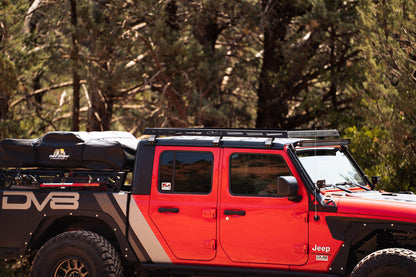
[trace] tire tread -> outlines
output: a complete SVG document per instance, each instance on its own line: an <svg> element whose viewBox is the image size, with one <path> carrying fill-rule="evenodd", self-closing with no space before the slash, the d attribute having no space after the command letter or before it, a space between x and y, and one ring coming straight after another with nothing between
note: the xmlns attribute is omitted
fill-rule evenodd
<svg viewBox="0 0 416 277"><path fill-rule="evenodd" d="M378 269L382 266L394 266L399 270L403 269L403 274L407 272L407 273L414 274L416 269L416 252L408 249L400 248L389 248L376 251L368 255L359 262L354 268L351 274L351 277L362 277L367 276ZM412 271L408 272L410 268Z"/></svg>
<svg viewBox="0 0 416 277"><path fill-rule="evenodd" d="M75 231L70 231L62 233L52 238L43 245L36 256L33 262L30 275L31 277L44 276L44 273L40 272L40 267L44 259L49 259L47 249L52 246L62 244L62 242L66 242L72 240L84 243L86 247L90 247L96 251L102 260L102 266L108 277L122 277L122 263L116 250L112 244L104 237L96 233L83 230L77 230Z"/></svg>

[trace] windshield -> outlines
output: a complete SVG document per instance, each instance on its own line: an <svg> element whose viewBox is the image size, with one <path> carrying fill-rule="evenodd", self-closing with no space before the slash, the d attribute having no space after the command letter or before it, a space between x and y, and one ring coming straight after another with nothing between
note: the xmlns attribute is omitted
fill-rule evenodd
<svg viewBox="0 0 416 277"><path fill-rule="evenodd" d="M298 149L297 154L303 166L315 184L321 180L325 180L326 187L332 187L341 185L364 186L366 185L363 177L360 172L348 158L344 153L341 148L335 147L330 148Z"/></svg>

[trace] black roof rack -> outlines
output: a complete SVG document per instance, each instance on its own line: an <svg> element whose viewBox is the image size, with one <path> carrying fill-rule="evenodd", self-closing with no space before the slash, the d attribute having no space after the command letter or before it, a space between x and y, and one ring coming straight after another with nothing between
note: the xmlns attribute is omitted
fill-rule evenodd
<svg viewBox="0 0 416 277"><path fill-rule="evenodd" d="M323 130L294 130L290 131L286 130L277 130L255 129L245 129L223 128L145 128L144 134L155 136L161 135L166 136L204 136L227 137L255 137L278 138L311 138L334 137L338 137L339 133L337 129Z"/></svg>

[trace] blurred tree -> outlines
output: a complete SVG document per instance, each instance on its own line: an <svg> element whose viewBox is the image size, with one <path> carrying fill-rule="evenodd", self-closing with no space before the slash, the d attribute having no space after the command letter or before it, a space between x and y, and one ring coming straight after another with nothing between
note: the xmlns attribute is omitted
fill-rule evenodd
<svg viewBox="0 0 416 277"><path fill-rule="evenodd" d="M264 35L264 48L262 70L259 78L257 119L256 126L260 128L282 128L291 129L297 127L335 127L339 128L351 118L353 100L351 90L360 83L359 73L361 68L357 61L359 57L358 39L358 28L355 22L357 18L356 7L357 1L329 0L297 1L282 1L262 0L263 9L262 24Z"/></svg>
<svg viewBox="0 0 416 277"><path fill-rule="evenodd" d="M0 139L5 137L21 135L21 128L14 118L15 114L11 106L15 96L21 88L19 86L19 64L16 65L15 60L15 52L19 57L20 52L18 47L14 48L21 42L15 39L14 34L18 28L22 27L22 21L19 22L14 15L17 13L26 11L28 4L19 3L14 5L9 2L11 1L1 1L0 4ZM10 49L15 49L12 53Z"/></svg>
<svg viewBox="0 0 416 277"><path fill-rule="evenodd" d="M382 1L376 1L366 0L361 2L360 9L363 42L364 46L364 59L366 63L366 79L362 96L365 105L362 113L370 130L379 129L386 129L386 135L381 137L382 141L378 159L382 165L380 173L387 177L384 188L394 190L405 190L416 187L416 108L414 104L416 100L416 28L414 23L416 19L416 2L404 0Z"/></svg>
<svg viewBox="0 0 416 277"><path fill-rule="evenodd" d="M10 101L12 96L15 92L17 88L17 76L15 70L14 64L2 53L0 53L0 139L12 135L16 135L17 128L12 119L11 112L10 114L9 109Z"/></svg>
<svg viewBox="0 0 416 277"><path fill-rule="evenodd" d="M72 75L73 87L73 93L72 116L72 131L79 131L80 127L79 125L80 123L79 113L80 107L80 77L78 72L79 64L80 64L79 59L79 39L78 20L77 7L76 0L69 0L70 4L71 16L71 35L72 41L70 58L71 58Z"/></svg>
<svg viewBox="0 0 416 277"><path fill-rule="evenodd" d="M126 5L125 1L111 1L111 3L103 1L66 1L50 2L38 0L24 6L19 1L13 4L7 5L8 10L4 10L4 15L11 13L17 23L7 49L8 54L15 59L24 56L19 60L15 60L21 86L20 92L14 96L18 99L12 102L12 108L22 111L18 117L21 124L25 124L25 118L30 119L31 123L30 129L39 134L43 133L47 130L70 129L107 130L111 128L112 111L114 99L122 99L122 94L130 92L124 87L133 77L137 81L134 70L124 67L131 57L126 52L135 42L126 43L122 36L122 27ZM82 127L78 122L82 111L88 111L88 120L84 114ZM84 98L80 96L81 85L84 93ZM74 94L69 95L67 89L71 89Z"/></svg>
<svg viewBox="0 0 416 277"><path fill-rule="evenodd" d="M256 102L246 96L254 97L253 87L258 58L259 47L254 18L258 17L258 7L254 1L181 1L171 0L159 6L153 6L154 12L148 14L141 24L141 28L134 29L132 34L140 37L143 46L139 60L148 66L142 69L146 84L145 94L151 95L147 113L152 115L151 125L167 126L246 126L251 124L253 112ZM255 42L250 44L250 40Z"/></svg>
<svg viewBox="0 0 416 277"><path fill-rule="evenodd" d="M0 121L6 120L10 116L8 112L9 108L10 102L11 97L17 88L17 76L15 72L15 68L13 63L6 57L2 54L0 57Z"/></svg>

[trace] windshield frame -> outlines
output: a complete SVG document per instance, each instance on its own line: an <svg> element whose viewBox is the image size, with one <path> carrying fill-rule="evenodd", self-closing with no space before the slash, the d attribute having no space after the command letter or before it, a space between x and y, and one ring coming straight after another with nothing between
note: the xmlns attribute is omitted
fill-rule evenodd
<svg viewBox="0 0 416 277"><path fill-rule="evenodd" d="M314 145L312 141L307 141L310 143L304 144L299 144L294 147L294 151L297 158L304 171L308 176L314 188L320 191L327 191L334 190L338 191L343 189L336 186L337 185L345 185L340 183L332 184L327 183L325 187L319 188L317 184L318 180L319 181L323 179L316 175L316 180L313 180L312 176L310 173L310 168L305 167L299 154L300 152L305 151L312 151L317 150L317 151L325 149L330 150L334 150L338 149L346 157L349 162L351 166L358 175L362 182L361 185L355 178L355 182L345 182L347 185L345 187L349 189L370 190L371 188L371 183L368 178L349 152L347 146L348 143L343 143L336 145L328 143L318 144ZM344 141L347 142L347 140Z"/></svg>

